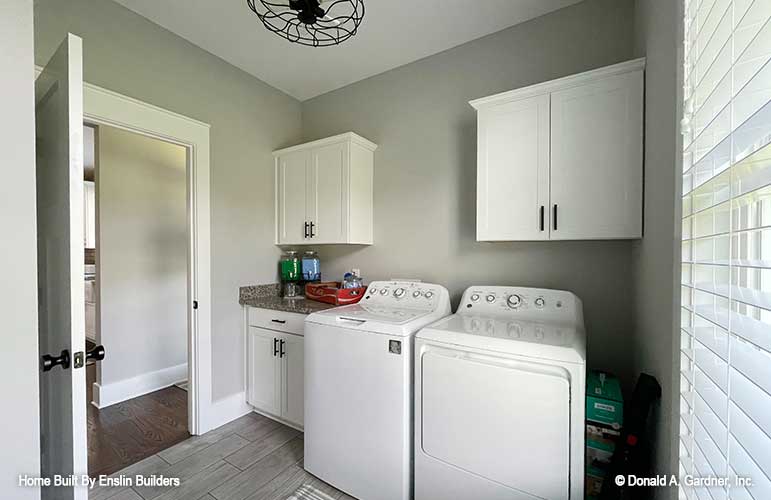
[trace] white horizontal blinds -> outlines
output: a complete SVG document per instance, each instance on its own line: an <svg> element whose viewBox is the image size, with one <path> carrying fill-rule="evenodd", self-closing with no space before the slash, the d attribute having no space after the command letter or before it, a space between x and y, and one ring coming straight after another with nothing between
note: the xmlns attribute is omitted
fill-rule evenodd
<svg viewBox="0 0 771 500"><path fill-rule="evenodd" d="M680 476L751 476L752 486L680 487L680 498L771 500L771 0L685 0L685 32L683 144L683 178L680 439Z"/></svg>

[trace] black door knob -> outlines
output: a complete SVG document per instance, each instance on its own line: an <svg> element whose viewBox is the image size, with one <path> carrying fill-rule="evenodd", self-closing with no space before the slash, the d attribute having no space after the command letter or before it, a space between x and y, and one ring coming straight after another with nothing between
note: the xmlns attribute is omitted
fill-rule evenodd
<svg viewBox="0 0 771 500"><path fill-rule="evenodd" d="M97 345L91 350L86 353L86 359L91 360L100 361L104 359L105 355L105 348L101 345Z"/></svg>
<svg viewBox="0 0 771 500"><path fill-rule="evenodd" d="M41 356L41 361L40 365L43 372L47 372L53 369L57 365L61 366L65 370L70 367L70 355L69 351L65 349L66 350L62 350L59 356L52 356L48 354Z"/></svg>

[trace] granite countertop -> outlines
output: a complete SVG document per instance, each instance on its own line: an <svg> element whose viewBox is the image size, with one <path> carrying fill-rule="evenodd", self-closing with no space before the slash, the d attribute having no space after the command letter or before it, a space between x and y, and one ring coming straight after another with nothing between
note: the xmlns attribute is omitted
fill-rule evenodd
<svg viewBox="0 0 771 500"><path fill-rule="evenodd" d="M239 289L239 304L246 306L264 309L303 314L308 314L333 308L338 306L331 304L299 298L285 299L279 296L279 290L280 288L278 284L246 286Z"/></svg>

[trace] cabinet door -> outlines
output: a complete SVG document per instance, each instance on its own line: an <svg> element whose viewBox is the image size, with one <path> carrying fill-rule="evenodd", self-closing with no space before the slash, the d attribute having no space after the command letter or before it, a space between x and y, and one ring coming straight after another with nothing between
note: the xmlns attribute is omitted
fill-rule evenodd
<svg viewBox="0 0 771 500"><path fill-rule="evenodd" d="M480 110L478 116L477 203L477 241L521 240L544 240L549 238L548 190L549 158L549 95L542 95Z"/></svg>
<svg viewBox="0 0 771 500"><path fill-rule="evenodd" d="M309 194L309 217L313 225L313 235L310 240L314 243L347 243L348 203L348 143L339 143L315 149L312 153Z"/></svg>
<svg viewBox="0 0 771 500"><path fill-rule="evenodd" d="M282 363L283 369L282 378L283 382L282 393L282 410L281 415L284 419L302 427L304 420L304 340L301 336L289 334L283 334L280 338L284 341Z"/></svg>
<svg viewBox="0 0 771 500"><path fill-rule="evenodd" d="M281 382L280 360L274 353L274 347L278 347L278 333L254 327L249 327L248 344L248 381L249 385L247 393L248 397L248 403L261 410L276 415L281 415L280 396Z"/></svg>
<svg viewBox="0 0 771 500"><path fill-rule="evenodd" d="M552 138L551 191L552 213L556 208L557 218L551 232L552 239L601 239L641 237L642 221L642 144L643 74L641 71L611 77L589 84L553 93L551 107Z"/></svg>
<svg viewBox="0 0 771 500"><path fill-rule="evenodd" d="M305 224L309 221L307 200L308 174L311 154L307 151L286 154L277 158L277 209L278 227L277 244L300 244L308 242L305 236Z"/></svg>

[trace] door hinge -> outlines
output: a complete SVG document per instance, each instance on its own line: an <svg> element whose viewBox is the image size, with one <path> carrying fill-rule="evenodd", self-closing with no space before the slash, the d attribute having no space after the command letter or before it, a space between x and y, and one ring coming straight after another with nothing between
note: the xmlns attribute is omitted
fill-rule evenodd
<svg viewBox="0 0 771 500"><path fill-rule="evenodd" d="M193 302L193 309L196 310L198 309L198 302L199 301L195 300Z"/></svg>

